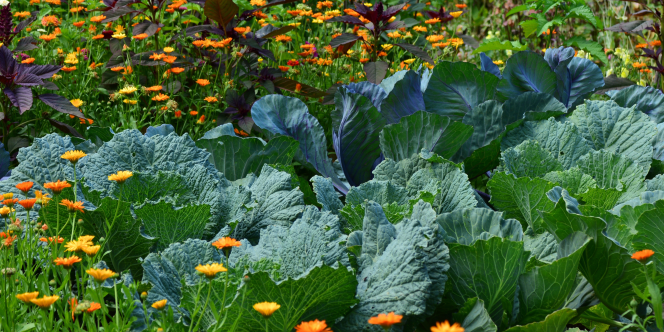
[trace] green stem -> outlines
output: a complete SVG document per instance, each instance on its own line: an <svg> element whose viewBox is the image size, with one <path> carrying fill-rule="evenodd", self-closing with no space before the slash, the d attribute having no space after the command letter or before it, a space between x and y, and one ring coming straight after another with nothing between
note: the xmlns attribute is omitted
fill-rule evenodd
<svg viewBox="0 0 664 332"><path fill-rule="evenodd" d="M211 282L212 284L212 279L210 279L209 282L209 287L206 300L204 305L202 309L203 312L201 312L200 317L199 317L197 322L194 327L193 331L197 331L197 327L198 327L202 319L203 315L203 313L207 307L210 298L212 287ZM192 316L192 321L194 318L194 316ZM191 328L190 326L190 330L191 332Z"/></svg>

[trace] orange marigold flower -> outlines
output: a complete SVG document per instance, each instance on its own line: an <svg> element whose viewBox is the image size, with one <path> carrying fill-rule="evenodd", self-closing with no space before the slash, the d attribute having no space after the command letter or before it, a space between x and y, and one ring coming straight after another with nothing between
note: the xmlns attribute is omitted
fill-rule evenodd
<svg viewBox="0 0 664 332"><path fill-rule="evenodd" d="M177 59L177 57L175 56L167 56L163 58L162 61L166 62L166 63L170 64L174 63Z"/></svg>
<svg viewBox="0 0 664 332"><path fill-rule="evenodd" d="M197 120L197 124L203 124L205 121L206 117L207 116L203 115Z"/></svg>
<svg viewBox="0 0 664 332"><path fill-rule="evenodd" d="M401 322L403 316L401 315L397 315L393 312L389 312L391 313L385 314L382 313L377 316L372 317L368 320L369 324L375 325L379 325L385 328Z"/></svg>
<svg viewBox="0 0 664 332"><path fill-rule="evenodd" d="M21 11L23 12L18 12L14 13L13 17L24 18L31 16L31 13L27 11Z"/></svg>
<svg viewBox="0 0 664 332"><path fill-rule="evenodd" d="M51 190L55 195L59 194L66 188L72 187L71 186L68 182L59 180L55 182L44 183L44 188Z"/></svg>
<svg viewBox="0 0 664 332"><path fill-rule="evenodd" d="M169 70L169 71L175 74L179 74L185 71L185 69L183 68L178 67L174 67L170 69Z"/></svg>
<svg viewBox="0 0 664 332"><path fill-rule="evenodd" d="M446 322L440 323L441 322L436 323L436 326L431 327L431 332L464 332L465 330L464 328L459 325L459 323L455 323L451 326L448 321L444 321Z"/></svg>
<svg viewBox="0 0 664 332"><path fill-rule="evenodd" d="M69 151L66 151L60 158L65 159L71 162L72 164L76 164L80 159L88 155L82 151L78 150L73 150Z"/></svg>
<svg viewBox="0 0 664 332"><path fill-rule="evenodd" d="M127 179L133 176L133 173L130 171L118 171L117 173L109 175L108 178L109 181L114 181L120 184L124 183Z"/></svg>
<svg viewBox="0 0 664 332"><path fill-rule="evenodd" d="M213 103L218 101L216 97L210 96L206 97L205 96L204 100L210 103Z"/></svg>
<svg viewBox="0 0 664 332"><path fill-rule="evenodd" d="M76 70L77 68L76 66L73 66L69 67L62 67L61 70L65 72L71 72Z"/></svg>
<svg viewBox="0 0 664 332"><path fill-rule="evenodd" d="M106 19L106 16L102 15L98 16L94 16L90 18L90 21L94 23L99 23Z"/></svg>
<svg viewBox="0 0 664 332"><path fill-rule="evenodd" d="M286 72L291 68L288 66L279 66L279 68L282 72Z"/></svg>
<svg viewBox="0 0 664 332"><path fill-rule="evenodd" d="M201 86L205 86L210 84L210 81L206 79L197 79L196 83Z"/></svg>
<svg viewBox="0 0 664 332"><path fill-rule="evenodd" d="M181 110L178 110L174 112L174 117L177 118L181 118L181 112L182 114Z"/></svg>
<svg viewBox="0 0 664 332"><path fill-rule="evenodd" d="M16 188L25 193L26 193L31 189L34 184L33 182L29 181L25 182L19 183L16 185Z"/></svg>
<svg viewBox="0 0 664 332"><path fill-rule="evenodd" d="M102 34L98 34L100 35L96 35L91 38L94 40L99 40L104 38L104 35Z"/></svg>
<svg viewBox="0 0 664 332"><path fill-rule="evenodd" d="M225 238L221 238L211 244L213 246L219 249L224 249L241 246L241 242L237 240L230 237L223 237ZM237 132L237 129L234 130Z"/></svg>
<svg viewBox="0 0 664 332"><path fill-rule="evenodd" d="M45 35L40 35L39 38L43 40L48 42L56 38L56 35L54 34L43 34Z"/></svg>
<svg viewBox="0 0 664 332"><path fill-rule="evenodd" d="M15 240L17 239L17 235L13 235L15 236L10 236L5 239L3 243L4 248L5 247L8 247L12 245Z"/></svg>
<svg viewBox="0 0 664 332"><path fill-rule="evenodd" d="M16 298L26 303L30 303L31 301L32 300L37 298L39 294L40 293L36 291L34 292L28 292L16 295Z"/></svg>
<svg viewBox="0 0 664 332"><path fill-rule="evenodd" d="M427 24L432 24L439 23L442 21L438 18L435 18L427 20L424 22Z"/></svg>
<svg viewBox="0 0 664 332"><path fill-rule="evenodd" d="M146 38L148 38L148 34L146 33L142 33L137 35L136 35L132 37L133 39L142 40Z"/></svg>
<svg viewBox="0 0 664 332"><path fill-rule="evenodd" d="M86 310L87 313L91 313L97 310L101 309L101 307L100 303L95 302L91 302L90 305L91 306L87 309Z"/></svg>
<svg viewBox="0 0 664 332"><path fill-rule="evenodd" d="M34 206L37 200L36 198L30 198L32 199L27 199L21 200L18 202L23 208L27 210L31 210Z"/></svg>
<svg viewBox="0 0 664 332"><path fill-rule="evenodd" d="M198 114L198 112L197 111L193 111L193 110L188 113L192 116L197 116Z"/></svg>
<svg viewBox="0 0 664 332"><path fill-rule="evenodd" d="M633 259L643 262L647 260L656 253L654 251L649 249L645 249L634 253L631 257Z"/></svg>
<svg viewBox="0 0 664 332"><path fill-rule="evenodd" d="M467 7L467 5L465 4L456 4L455 6L460 9L463 9Z"/></svg>
<svg viewBox="0 0 664 332"><path fill-rule="evenodd" d="M35 60L35 58L27 58L29 59L22 60L21 63L24 64L32 64Z"/></svg>
<svg viewBox="0 0 664 332"><path fill-rule="evenodd" d="M155 302L151 305L151 307L157 309L157 310L161 310L165 307L167 303L167 299L163 299Z"/></svg>
<svg viewBox="0 0 664 332"><path fill-rule="evenodd" d="M17 198L13 198L15 199L6 199L1 203L5 205L6 205L10 207L17 203L20 200Z"/></svg>
<svg viewBox="0 0 664 332"><path fill-rule="evenodd" d="M144 89L145 91L154 92L161 91L163 87L161 85L158 85L154 86L148 87Z"/></svg>
<svg viewBox="0 0 664 332"><path fill-rule="evenodd" d="M78 28L81 28L85 23L85 21L77 21L79 22L74 22L73 25Z"/></svg>
<svg viewBox="0 0 664 332"><path fill-rule="evenodd" d="M74 7L70 9L70 12L73 13L77 13L81 11L85 10L85 7L79 6L78 7Z"/></svg>
<svg viewBox="0 0 664 332"><path fill-rule="evenodd" d="M275 39L276 41L283 42L291 42L292 40L293 39L289 36L285 35L278 35Z"/></svg>
<svg viewBox="0 0 664 332"><path fill-rule="evenodd" d="M280 308L280 305L274 302L260 302L262 303L257 303L253 305L253 309L260 313L263 317L268 318L276 311Z"/></svg>
<svg viewBox="0 0 664 332"><path fill-rule="evenodd" d="M250 135L242 130L238 130L237 128L234 128L234 132L238 135L245 137L249 136Z"/></svg>
<svg viewBox="0 0 664 332"><path fill-rule="evenodd" d="M152 100L155 101L164 101L169 99L170 97L166 95L159 93L158 95L153 97Z"/></svg>
<svg viewBox="0 0 664 332"><path fill-rule="evenodd" d="M59 266L63 266L66 269L71 269L72 265L76 263L81 262L81 258L80 258L76 256L70 256L72 257L63 258L59 257L54 260L54 263Z"/></svg>
<svg viewBox="0 0 664 332"><path fill-rule="evenodd" d="M86 269L86 273L93 277L97 282L101 283L105 281L107 279L114 276L115 274L116 273L108 269L102 269L92 268L87 270Z"/></svg>
<svg viewBox="0 0 664 332"><path fill-rule="evenodd" d="M321 321L317 320L315 320L307 322L302 322L298 325L295 328L296 332L333 332L328 326L327 328L326 322L325 320Z"/></svg>
<svg viewBox="0 0 664 332"><path fill-rule="evenodd" d="M159 53L161 54L154 53L153 54L149 56L149 60L150 59L157 61L163 59L166 55L167 54Z"/></svg>
<svg viewBox="0 0 664 332"><path fill-rule="evenodd" d="M67 207L68 211L73 213L74 212L78 211L82 213L84 213L83 202L79 201L77 202L73 202L67 199L63 199L60 204Z"/></svg>
<svg viewBox="0 0 664 332"><path fill-rule="evenodd" d="M43 298L39 299L34 299L30 300L30 302L44 309L49 307L56 301L60 298L57 294L52 296L44 296Z"/></svg>
<svg viewBox="0 0 664 332"><path fill-rule="evenodd" d="M302 88L302 85L299 83L297 83L295 88L295 92L299 92L297 93L301 92Z"/></svg>
<svg viewBox="0 0 664 332"><path fill-rule="evenodd" d="M661 45L661 41L659 40L655 40L649 43L649 44L654 47L659 46Z"/></svg>

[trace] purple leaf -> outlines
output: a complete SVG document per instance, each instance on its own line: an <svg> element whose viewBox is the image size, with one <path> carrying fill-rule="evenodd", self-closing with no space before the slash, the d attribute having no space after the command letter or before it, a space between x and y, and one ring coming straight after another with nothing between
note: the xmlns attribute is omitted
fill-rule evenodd
<svg viewBox="0 0 664 332"><path fill-rule="evenodd" d="M33 74L27 73L25 71L21 72L20 72L14 80L14 83L18 85L25 86L35 86L42 85L43 83L42 79L37 76Z"/></svg>
<svg viewBox="0 0 664 332"><path fill-rule="evenodd" d="M344 33L331 40L330 45L332 48L336 48L339 46L354 43L362 37L355 35L347 33Z"/></svg>
<svg viewBox="0 0 664 332"><path fill-rule="evenodd" d="M5 76L13 76L16 72L18 68L18 63L14 57L12 53L7 47L3 45L4 46L0 46L0 76L4 75Z"/></svg>
<svg viewBox="0 0 664 332"><path fill-rule="evenodd" d="M53 65L34 65L30 66L22 66L20 69L21 72L24 73L32 74L42 79L50 79L55 74L61 70L61 66Z"/></svg>
<svg viewBox="0 0 664 332"><path fill-rule="evenodd" d="M148 21L144 21L133 27L132 34L133 35L135 36L143 33L147 34L148 37L152 36L156 33L160 26L160 24L155 23Z"/></svg>
<svg viewBox="0 0 664 332"><path fill-rule="evenodd" d="M390 7L382 14L383 20L388 20L395 15L405 7L406 3L404 3Z"/></svg>
<svg viewBox="0 0 664 332"><path fill-rule="evenodd" d="M68 124L52 119L48 119L52 126L72 136L83 138L83 136L74 128Z"/></svg>
<svg viewBox="0 0 664 332"><path fill-rule="evenodd" d="M384 79L387 72L388 67L389 67L388 63L381 61L376 62L368 62L364 64L364 70L368 81L375 84L380 84L383 79Z"/></svg>
<svg viewBox="0 0 664 332"><path fill-rule="evenodd" d="M204 7L204 14L209 18L219 23L221 27L226 27L231 20L238 14L239 8L232 0L206 0Z"/></svg>
<svg viewBox="0 0 664 332"><path fill-rule="evenodd" d="M77 108L66 98L56 94L44 94L37 96L40 100L51 107L57 111L68 114L73 115L80 118L85 118L82 112Z"/></svg>
<svg viewBox="0 0 664 332"><path fill-rule="evenodd" d="M8 88L4 90L5 95L9 98L13 105L19 109L21 115L32 107L33 101L32 90L27 87L19 86L13 90Z"/></svg>
<svg viewBox="0 0 664 332"><path fill-rule="evenodd" d="M434 62L433 59L429 56L427 52L414 45L408 44L394 44L397 46L411 53L424 61L429 63L434 66Z"/></svg>

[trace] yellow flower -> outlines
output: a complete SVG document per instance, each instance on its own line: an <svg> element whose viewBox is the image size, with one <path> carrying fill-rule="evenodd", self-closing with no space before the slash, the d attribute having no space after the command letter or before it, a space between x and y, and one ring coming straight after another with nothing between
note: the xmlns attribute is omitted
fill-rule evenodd
<svg viewBox="0 0 664 332"><path fill-rule="evenodd" d="M1 209L0 207L0 216L5 217L6 217L11 213L11 209L9 207L5 206L4 205Z"/></svg>
<svg viewBox="0 0 664 332"><path fill-rule="evenodd" d="M122 101L127 104L134 105L136 105L137 104L137 100L125 99Z"/></svg>
<svg viewBox="0 0 664 332"><path fill-rule="evenodd" d="M64 62L65 63L74 65L79 63L76 53L68 53Z"/></svg>
<svg viewBox="0 0 664 332"><path fill-rule="evenodd" d="M133 173L129 171L119 171L115 174L109 175L108 178L109 181L115 181L119 184L123 184L127 179L133 176Z"/></svg>
<svg viewBox="0 0 664 332"><path fill-rule="evenodd" d="M118 91L118 93L125 95L129 95L137 91L137 89L135 86L131 85L127 86L125 86L125 87Z"/></svg>
<svg viewBox="0 0 664 332"><path fill-rule="evenodd" d="M116 33L112 35L113 38L118 39L122 39L126 38L126 35L123 33Z"/></svg>
<svg viewBox="0 0 664 332"><path fill-rule="evenodd" d="M74 107L79 108L85 103L82 100L78 99L73 99L75 100L70 100L70 101Z"/></svg>
<svg viewBox="0 0 664 332"><path fill-rule="evenodd" d="M372 7L373 6L372 3L365 3L363 4L367 7Z"/></svg>
<svg viewBox="0 0 664 332"><path fill-rule="evenodd" d="M57 294L52 296L44 296L43 298L39 299L34 299L30 300L30 302L44 309L49 307L56 301L60 298Z"/></svg>
<svg viewBox="0 0 664 332"><path fill-rule="evenodd" d="M35 190L35 198L37 199L37 203L42 205L46 205L49 201L52 198L50 198L48 193L43 193L43 192L39 190Z"/></svg>
<svg viewBox="0 0 664 332"><path fill-rule="evenodd" d="M280 305L274 302L260 302L262 303L257 303L253 305L253 309L260 313L263 317L268 318L276 311L280 308Z"/></svg>
<svg viewBox="0 0 664 332"><path fill-rule="evenodd" d="M39 292L35 291L37 292L30 292L19 294L16 295L16 298L26 303L30 303L31 301L32 300L37 298L39 294Z"/></svg>
<svg viewBox="0 0 664 332"><path fill-rule="evenodd" d="M69 161L73 164L75 164L82 158L88 155L82 151L78 150L71 150L73 151L67 151L60 157Z"/></svg>
<svg viewBox="0 0 664 332"><path fill-rule="evenodd" d="M381 46L383 50L388 51L391 49L392 49L393 45L391 44L382 44Z"/></svg>
<svg viewBox="0 0 664 332"><path fill-rule="evenodd" d="M66 250L66 251L73 252L79 252L84 251L84 248L94 245L91 241L94 236L81 236L76 240L67 242L65 246Z"/></svg>
<svg viewBox="0 0 664 332"><path fill-rule="evenodd" d="M12 199L13 197L13 193L9 192L11 193L6 193L2 195L4 199Z"/></svg>
<svg viewBox="0 0 664 332"><path fill-rule="evenodd" d="M453 12L449 12L449 13L452 17L457 18L463 14L463 11L455 11Z"/></svg>
<svg viewBox="0 0 664 332"><path fill-rule="evenodd" d="M84 252L89 256L94 256L100 249L100 245L96 245L94 246L86 246L82 248L83 252Z"/></svg>
<svg viewBox="0 0 664 332"><path fill-rule="evenodd" d="M166 47L162 50L166 53L170 53L174 51L174 48L170 47Z"/></svg>
<svg viewBox="0 0 664 332"><path fill-rule="evenodd" d="M115 274L116 273L108 269L102 269L92 268L87 270L86 269L86 273L92 276L97 282L101 283L105 281L107 279L114 276Z"/></svg>
<svg viewBox="0 0 664 332"><path fill-rule="evenodd" d="M227 270L222 264L216 263L212 263L214 264L201 265L199 264L195 269L206 276L206 278L211 279L215 277L217 273L223 272L227 272Z"/></svg>
<svg viewBox="0 0 664 332"><path fill-rule="evenodd" d="M405 60L403 62L410 65L411 64L417 59L412 58L411 59Z"/></svg>
<svg viewBox="0 0 664 332"><path fill-rule="evenodd" d="M167 303L167 299L165 299L158 301L154 302L151 306L156 309L158 310L162 310L166 305Z"/></svg>

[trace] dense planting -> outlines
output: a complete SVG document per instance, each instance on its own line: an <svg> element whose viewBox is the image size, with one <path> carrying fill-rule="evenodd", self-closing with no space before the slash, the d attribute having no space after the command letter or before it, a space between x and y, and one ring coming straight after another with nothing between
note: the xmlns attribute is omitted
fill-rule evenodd
<svg viewBox="0 0 664 332"><path fill-rule="evenodd" d="M0 265L0 331L132 331L345 332L368 331L497 332L664 331L664 100L662 75L660 12L651 5L546 1L439 4L397 1L362 3L237 0L61 2L57 0L0 1L0 176Z"/></svg>

